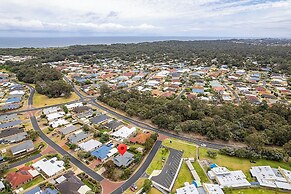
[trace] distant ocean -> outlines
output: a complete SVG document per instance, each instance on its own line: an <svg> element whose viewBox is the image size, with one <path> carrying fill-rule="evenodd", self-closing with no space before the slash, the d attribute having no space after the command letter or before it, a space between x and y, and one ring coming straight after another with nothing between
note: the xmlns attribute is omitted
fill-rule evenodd
<svg viewBox="0 0 291 194"><path fill-rule="evenodd" d="M137 37L132 36L128 37L122 36L124 37L120 37L114 36L116 37L29 37L25 38L15 37L0 37L0 48L11 48L34 47L38 48L53 47L63 47L73 45L86 45L105 44L128 43L152 42L156 41L177 40L185 41L192 40L207 40L228 39L232 38L228 38L200 37L178 37L162 36L148 37L150 36L144 37Z"/></svg>

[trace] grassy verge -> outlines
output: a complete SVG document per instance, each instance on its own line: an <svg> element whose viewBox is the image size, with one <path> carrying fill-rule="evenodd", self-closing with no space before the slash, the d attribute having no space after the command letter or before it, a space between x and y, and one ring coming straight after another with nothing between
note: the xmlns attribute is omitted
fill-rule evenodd
<svg viewBox="0 0 291 194"><path fill-rule="evenodd" d="M144 183L144 181L147 179L145 178L141 178L135 183L138 188L137 191L139 191L142 187ZM130 188L128 189L123 193L126 194L133 194L136 192L131 191Z"/></svg>
<svg viewBox="0 0 291 194"><path fill-rule="evenodd" d="M209 182L209 181L206 174L205 174L203 170L197 161L193 162L195 163L192 163L193 166L201 180L202 183L206 183Z"/></svg>
<svg viewBox="0 0 291 194"><path fill-rule="evenodd" d="M253 166L266 166L264 165L270 166L274 168L278 168L279 166L288 170L291 170L291 163L280 162L262 159L256 161L256 163L251 163L250 160L242 158L233 157L222 155L218 153L217 157L213 159L213 158L208 157L207 152L207 148L200 148L199 150L199 154L200 160L204 159L208 159L211 160L212 163L216 163L217 165L226 167L231 170L241 170L248 176L250 168Z"/></svg>
<svg viewBox="0 0 291 194"><path fill-rule="evenodd" d="M168 138L163 141L163 145L174 149L182 150L184 151L183 156L183 157L187 158L192 157L190 158L195 158L196 154L196 145L194 144L189 143L181 141L176 139Z"/></svg>
<svg viewBox="0 0 291 194"><path fill-rule="evenodd" d="M228 191L225 192L225 194L285 194L289 192L287 190L286 192L274 190L261 188L250 188L248 189L243 189L235 190L235 189Z"/></svg>
<svg viewBox="0 0 291 194"><path fill-rule="evenodd" d="M73 101L80 99L79 98L77 94L73 92L71 96L67 98L63 97L55 98L50 98L44 95L38 94L40 93L35 92L33 99L33 106L36 107L48 106L63 103L67 103Z"/></svg>
<svg viewBox="0 0 291 194"><path fill-rule="evenodd" d="M148 193L149 194L161 194L161 192L155 188L153 186Z"/></svg>
<svg viewBox="0 0 291 194"><path fill-rule="evenodd" d="M170 153L170 151L165 148L160 148L153 159L149 167L147 168L146 172L149 176L154 170L161 170L163 166L163 163L164 163L165 163ZM165 159L164 162L163 161L163 157Z"/></svg>
<svg viewBox="0 0 291 194"><path fill-rule="evenodd" d="M172 192L175 192L177 188L183 187L185 182L189 182L191 184L193 179L192 175L187 166L185 162L183 162L181 166L181 168L178 175L173 187Z"/></svg>
<svg viewBox="0 0 291 194"><path fill-rule="evenodd" d="M23 189L25 190L42 182L43 180L44 182L44 178L40 176L35 179L23 185L22 186Z"/></svg>

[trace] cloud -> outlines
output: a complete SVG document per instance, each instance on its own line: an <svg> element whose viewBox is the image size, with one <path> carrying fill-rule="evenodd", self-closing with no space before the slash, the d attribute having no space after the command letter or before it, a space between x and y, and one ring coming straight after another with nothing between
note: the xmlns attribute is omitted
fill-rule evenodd
<svg viewBox="0 0 291 194"><path fill-rule="evenodd" d="M51 35L65 33L66 35L75 34L84 36L93 34L136 35L147 35L215 36L240 36L257 37L261 36L276 37L291 37L291 24L290 20L291 16L291 0L242 0L238 1L232 0L126 0L108 0L104 1L98 0L52 0L48 1L38 0L0 0L0 36L10 35L16 32L24 32L25 35L36 31L40 33L53 32Z"/></svg>

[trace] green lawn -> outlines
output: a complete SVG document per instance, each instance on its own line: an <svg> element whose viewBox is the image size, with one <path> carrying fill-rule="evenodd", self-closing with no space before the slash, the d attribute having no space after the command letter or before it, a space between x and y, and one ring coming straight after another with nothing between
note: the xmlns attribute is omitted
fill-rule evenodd
<svg viewBox="0 0 291 194"><path fill-rule="evenodd" d="M160 148L153 159L149 167L147 168L146 172L149 176L154 170L162 170L163 166L164 163L166 163L166 161L170 153L170 151L165 148ZM163 161L163 157L165 158L164 162Z"/></svg>
<svg viewBox="0 0 291 194"><path fill-rule="evenodd" d="M63 97L55 98L50 98L44 95L38 94L40 93L35 92L33 99L33 106L36 107L48 106L63 103L65 103L77 100L79 99L78 95L74 92L73 91L71 96L67 98Z"/></svg>
<svg viewBox="0 0 291 194"><path fill-rule="evenodd" d="M234 189L230 191L226 191L225 194L285 194L289 192L285 192L268 189L258 188L250 188L248 189L244 189L236 190Z"/></svg>
<svg viewBox="0 0 291 194"><path fill-rule="evenodd" d="M274 168L278 168L279 166L288 170L291 170L291 163L280 162L262 159L256 161L256 163L251 163L250 160L241 158L227 156L219 154L217 156L215 159L209 158L207 155L207 148L199 148L199 154L200 160L204 159L208 159L220 166L222 166L226 167L231 170L241 170L247 175L245 176L249 176L249 171L252 166L262 166L266 165L270 166Z"/></svg>
<svg viewBox="0 0 291 194"><path fill-rule="evenodd" d="M139 180L135 183L138 188L137 191L139 191L142 187L144 183L144 181L147 179L145 178L139 178L141 179L137 179ZM136 192L131 191L129 187L124 193L125 194L132 194Z"/></svg>
<svg viewBox="0 0 291 194"><path fill-rule="evenodd" d="M148 193L149 194L161 194L161 192L155 188L153 186Z"/></svg>
<svg viewBox="0 0 291 194"><path fill-rule="evenodd" d="M43 180L44 182L44 178L40 176L37 177L37 178L23 185L22 186L23 189L25 190L42 182Z"/></svg>
<svg viewBox="0 0 291 194"><path fill-rule="evenodd" d="M162 144L165 146L175 149L182 150L184 151L183 156L183 157L188 158L195 158L196 154L196 146L197 145L186 142L171 138L167 138L169 139L165 139ZM172 143L169 142L172 141Z"/></svg>
<svg viewBox="0 0 291 194"><path fill-rule="evenodd" d="M194 161L196 162L192 163L193 166L201 180L202 183L208 183L209 181L206 174L205 174L203 170L197 161Z"/></svg>
<svg viewBox="0 0 291 194"><path fill-rule="evenodd" d="M191 184L193 180L193 179L192 175L185 162L183 161L182 165L174 185L172 191L173 192L175 192L177 188L183 187L185 182L189 182Z"/></svg>

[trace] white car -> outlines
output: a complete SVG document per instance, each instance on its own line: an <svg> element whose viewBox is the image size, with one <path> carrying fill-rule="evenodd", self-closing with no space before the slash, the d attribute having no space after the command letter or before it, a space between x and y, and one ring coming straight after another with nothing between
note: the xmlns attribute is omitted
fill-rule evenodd
<svg viewBox="0 0 291 194"><path fill-rule="evenodd" d="M199 146L203 147L207 147L207 145L203 143Z"/></svg>

